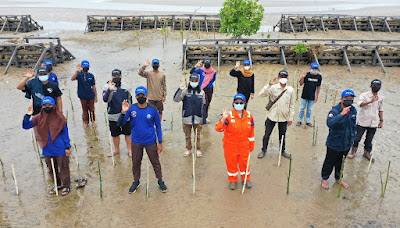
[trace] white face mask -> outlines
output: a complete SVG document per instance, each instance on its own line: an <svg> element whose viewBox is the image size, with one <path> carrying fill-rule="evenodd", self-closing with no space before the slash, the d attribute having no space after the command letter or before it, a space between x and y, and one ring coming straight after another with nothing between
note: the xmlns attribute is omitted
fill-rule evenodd
<svg viewBox="0 0 400 228"><path fill-rule="evenodd" d="M244 109L245 104L234 104L234 108L238 111L240 111Z"/></svg>
<svg viewBox="0 0 400 228"><path fill-rule="evenodd" d="M193 88L196 88L197 87L199 83L197 82L190 82L190 86Z"/></svg>
<svg viewBox="0 0 400 228"><path fill-rule="evenodd" d="M250 70L250 66L244 66L244 69L247 70L245 71Z"/></svg>
<svg viewBox="0 0 400 228"><path fill-rule="evenodd" d="M312 75L317 75L318 74L318 70L316 69L311 69L310 72Z"/></svg>
<svg viewBox="0 0 400 228"><path fill-rule="evenodd" d="M288 79L286 78L280 78L279 81L281 84L286 84Z"/></svg>
<svg viewBox="0 0 400 228"><path fill-rule="evenodd" d="M45 76L38 76L39 80L43 82L47 81L48 79L48 75L43 75Z"/></svg>

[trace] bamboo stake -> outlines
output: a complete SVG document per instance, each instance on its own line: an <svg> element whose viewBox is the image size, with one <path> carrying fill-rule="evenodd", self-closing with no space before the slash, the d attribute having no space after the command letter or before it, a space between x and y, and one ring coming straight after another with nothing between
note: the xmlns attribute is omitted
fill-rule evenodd
<svg viewBox="0 0 400 228"><path fill-rule="evenodd" d="M2 160L0 156L0 163L2 166L3 168L4 165Z"/></svg>
<svg viewBox="0 0 400 228"><path fill-rule="evenodd" d="M58 192L57 179L55 169L54 162L53 158L51 158L51 162L53 174L54 186L56 193L57 197L58 196Z"/></svg>
<svg viewBox="0 0 400 228"><path fill-rule="evenodd" d="M326 87L325 99L324 103L328 102L327 101L328 93L329 87Z"/></svg>
<svg viewBox="0 0 400 228"><path fill-rule="evenodd" d="M72 100L71 96L71 92L69 89L69 98L71 105L72 112L74 112L74 109Z"/></svg>
<svg viewBox="0 0 400 228"><path fill-rule="evenodd" d="M246 170L245 177L243 185L241 194L243 194L245 190L245 187L247 183L247 179L249 171L250 155L251 155L249 152L248 159L246 167Z"/></svg>
<svg viewBox="0 0 400 228"><path fill-rule="evenodd" d="M11 166L12 164L12 170L15 186L15 190L17 195L19 195L19 191L17 182L14 166L12 162Z"/></svg>
<svg viewBox="0 0 400 228"><path fill-rule="evenodd" d="M282 153L283 145L284 135L282 135L281 140L280 148L279 153L278 164L278 168L280 166Z"/></svg>
<svg viewBox="0 0 400 228"><path fill-rule="evenodd" d="M291 171L292 157L290 154L289 161L289 171L287 177L287 194L289 194L290 183Z"/></svg>
<svg viewBox="0 0 400 228"><path fill-rule="evenodd" d="M383 188L383 191L381 197L384 198L385 194L388 181L389 177L390 167L391 161L389 161L387 170L387 174L385 184Z"/></svg>
<svg viewBox="0 0 400 228"><path fill-rule="evenodd" d="M71 143L73 146L75 151L74 155L75 153L75 158L78 169L79 167L78 152L76 145L73 138L72 134L70 134Z"/></svg>
<svg viewBox="0 0 400 228"><path fill-rule="evenodd" d="M147 171L146 182L146 198L149 198L149 158L147 155L146 164L146 171L147 169L146 173Z"/></svg>
<svg viewBox="0 0 400 228"><path fill-rule="evenodd" d="M111 134L108 134L109 137L110 151L112 159L112 162L115 167L115 164L116 166L114 157L113 144ZM105 111L104 103L102 103L102 107L105 115L105 120L107 128L109 128L109 122L107 121L108 119L108 115L106 109Z"/></svg>
<svg viewBox="0 0 400 228"><path fill-rule="evenodd" d="M371 159L370 159L367 171L367 174L369 174L372 162L375 152L373 151L371 151Z"/></svg>
<svg viewBox="0 0 400 228"><path fill-rule="evenodd" d="M103 194L102 185L103 185L101 173L100 163L98 160L98 169L99 177L100 191L100 198L103 198Z"/></svg>
<svg viewBox="0 0 400 228"><path fill-rule="evenodd" d="M383 194L384 183L383 185L382 172L383 171L380 171L380 175L381 189L381 198Z"/></svg>
<svg viewBox="0 0 400 228"><path fill-rule="evenodd" d="M340 172L339 187L338 193L337 197L340 198L342 185L341 183L343 175L343 171L345 160L345 155L344 157L343 155L341 168Z"/></svg>
<svg viewBox="0 0 400 228"><path fill-rule="evenodd" d="M337 97L337 93L339 92L335 91L335 95L332 106L334 106L336 102Z"/></svg>
<svg viewBox="0 0 400 228"><path fill-rule="evenodd" d="M36 136L35 138L34 133L32 129L31 130L31 135L32 141L34 148L35 151L37 152L38 156L39 159L42 167L43 167L43 161L42 161L40 153L36 139Z"/></svg>
<svg viewBox="0 0 400 228"><path fill-rule="evenodd" d="M193 184L192 188L194 196L196 194L195 183L196 185L195 170L195 153L197 153L196 140L197 142L197 130L196 128L195 135L195 145L194 152L192 154L192 170Z"/></svg>

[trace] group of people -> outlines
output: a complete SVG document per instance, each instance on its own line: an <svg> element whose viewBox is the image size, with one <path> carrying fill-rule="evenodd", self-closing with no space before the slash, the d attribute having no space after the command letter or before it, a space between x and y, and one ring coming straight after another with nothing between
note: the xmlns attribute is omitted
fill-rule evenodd
<svg viewBox="0 0 400 228"><path fill-rule="evenodd" d="M167 192L167 186L163 180L159 154L163 150L161 121L167 94L165 74L159 70L160 62L157 58L151 62L147 59L137 74L147 79L147 87L140 86L135 89L135 98L137 102L133 101L130 88L122 82L122 72L118 68L112 71L110 80L105 84L102 91L103 102L107 103L108 123L115 150L106 156L120 153L120 135L124 135L129 155L132 159L132 169L134 180L128 192L133 194L140 185L140 172L144 148L153 166L161 192ZM67 121L62 112L62 101L57 76L52 72L52 61L47 61L37 70L36 77L33 71L29 71L24 79L16 87L25 93L25 97L32 98L33 103L28 109L23 121L23 129L33 128L51 174L53 170L49 162L52 158L55 162L56 181L64 196L70 192L69 154L71 145L68 133ZM351 150L348 158L354 158L363 133L368 132L365 142L364 156L371 160L372 140L377 128L383 125L383 97L378 93L382 82L376 78L371 84L371 91L361 94L358 104L361 108L357 117L356 107L352 106L355 95L352 90L346 90L342 93L341 102L332 108L327 117L329 132L326 144L327 152L323 167L321 184L324 189L329 187L327 180L335 167L335 180L346 188L348 184L342 181L339 175L343 157ZM221 119L215 125L216 132L224 132L223 145L229 183L228 188L232 190L236 189L240 175L246 188L251 188L252 184L248 162L249 154L255 148L254 127L254 119L247 107L250 99L255 99L254 74L249 60L245 60L241 69L239 61L229 73L238 80L237 94L233 96L232 109L223 108ZM191 69L188 84L183 82L172 97L175 102L182 102L182 124L186 142L186 149L183 155L187 156L194 152L197 157L202 157L201 146L201 131L203 125L211 122L208 115L213 94L214 83L217 75L211 64L211 60L207 59L198 63ZM287 85L289 75L287 71L283 70L259 91L259 97L267 97L265 129L261 151L257 158L263 158L267 151L270 136L274 127L278 125L280 143L282 156L287 158L291 155L286 152L285 141L287 127L291 125L294 117L295 93L293 87ZM95 126L95 104L97 100L96 80L93 74L89 72L90 62L83 60L70 80L78 80L77 93L82 105L82 117L84 129L88 127L90 122ZM318 63L312 63L309 72L305 73L299 82L303 88L298 122L295 126L301 126L304 118L304 110L306 108L305 125L313 127L310 121L313 104L318 101L322 81ZM196 137L195 149L192 144L192 129ZM147 72L146 68L151 64L153 69ZM52 188L49 194L54 194L56 189Z"/></svg>

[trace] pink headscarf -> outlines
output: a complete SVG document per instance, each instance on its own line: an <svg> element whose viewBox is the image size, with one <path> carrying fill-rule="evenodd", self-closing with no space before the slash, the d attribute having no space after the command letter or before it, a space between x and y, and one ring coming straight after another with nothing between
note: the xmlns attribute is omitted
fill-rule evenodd
<svg viewBox="0 0 400 228"><path fill-rule="evenodd" d="M201 89L203 89L207 86L208 86L210 82L213 78L216 71L212 68L212 67L211 65L209 69L208 67L208 69L203 66L201 69L206 73L206 74L203 80L201 87Z"/></svg>

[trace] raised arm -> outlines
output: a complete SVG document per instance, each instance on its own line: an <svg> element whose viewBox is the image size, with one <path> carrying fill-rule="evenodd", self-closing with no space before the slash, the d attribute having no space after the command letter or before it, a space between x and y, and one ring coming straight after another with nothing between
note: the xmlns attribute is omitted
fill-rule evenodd
<svg viewBox="0 0 400 228"><path fill-rule="evenodd" d="M79 72L82 71L82 67L81 64L78 64L77 67L77 69L71 78L72 81L76 80L77 77Z"/></svg>
<svg viewBox="0 0 400 228"><path fill-rule="evenodd" d="M148 58L145 62L145 63L139 70L138 74L143 77L146 78L148 77L148 73L149 72L145 71L146 67L150 65L150 61Z"/></svg>
<svg viewBox="0 0 400 228"><path fill-rule="evenodd" d="M26 74L26 77L21 81L19 83L16 88L20 90L25 90L25 86L28 80L34 77L33 69L29 69Z"/></svg>

